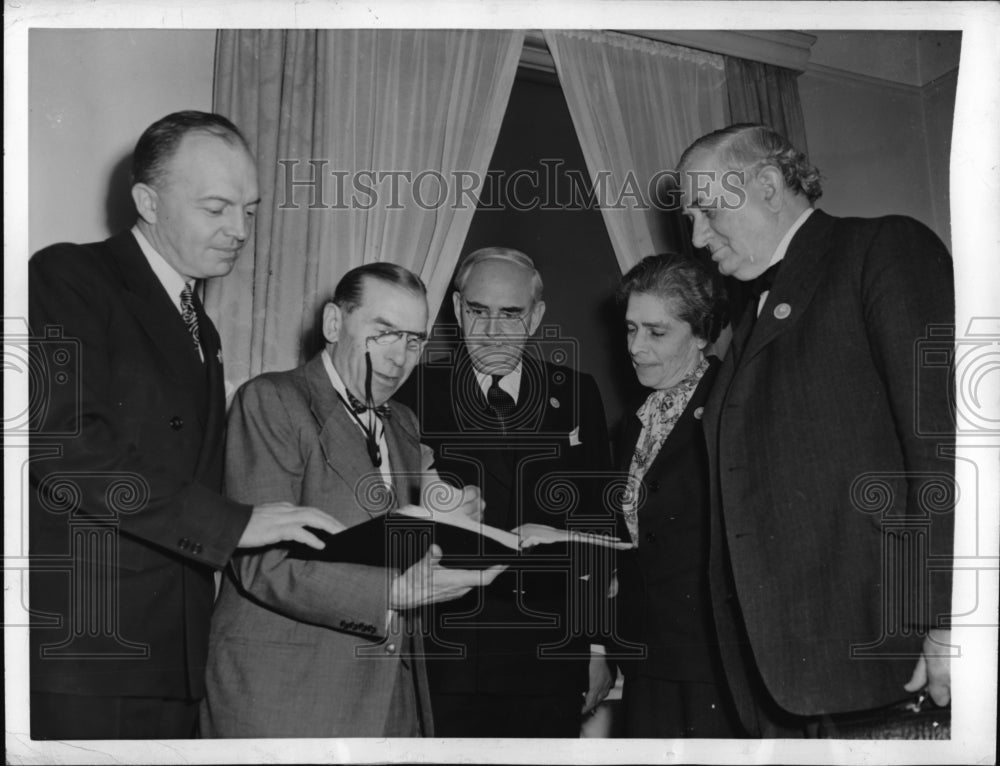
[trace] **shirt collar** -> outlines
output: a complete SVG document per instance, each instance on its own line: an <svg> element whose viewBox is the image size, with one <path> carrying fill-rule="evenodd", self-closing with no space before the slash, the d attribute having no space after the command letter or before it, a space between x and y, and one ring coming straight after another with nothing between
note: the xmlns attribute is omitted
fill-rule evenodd
<svg viewBox="0 0 1000 766"><path fill-rule="evenodd" d="M178 310L182 311L180 304L180 295L187 282L184 277L177 272L149 242L136 224L132 227L131 231L154 273Z"/></svg>
<svg viewBox="0 0 1000 766"><path fill-rule="evenodd" d="M787 231L779 243L769 262L768 267L778 263L785 257L787 250L794 235L816 208L811 207L807 207L800 215Z"/></svg>
<svg viewBox="0 0 1000 766"><path fill-rule="evenodd" d="M516 404L518 397L522 374L523 365L520 361L515 369L500 379L499 384L500 388L510 395ZM484 373L474 369L477 380L484 394L492 387L492 375L488 373Z"/></svg>
<svg viewBox="0 0 1000 766"><path fill-rule="evenodd" d="M348 402L346 386L333 364L331 356L328 349L324 349L322 353L322 358L324 366L333 387L343 402Z"/></svg>

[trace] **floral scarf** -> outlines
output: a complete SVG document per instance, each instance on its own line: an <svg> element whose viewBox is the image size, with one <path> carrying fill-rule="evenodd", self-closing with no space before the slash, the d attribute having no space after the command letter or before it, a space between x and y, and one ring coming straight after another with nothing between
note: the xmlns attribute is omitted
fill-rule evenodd
<svg viewBox="0 0 1000 766"><path fill-rule="evenodd" d="M635 413L642 424L629 469L629 486L623 506L624 517L633 543L638 544L638 500L642 479L687 406L693 394L709 365L708 359L703 358L687 376L671 388L653 391Z"/></svg>

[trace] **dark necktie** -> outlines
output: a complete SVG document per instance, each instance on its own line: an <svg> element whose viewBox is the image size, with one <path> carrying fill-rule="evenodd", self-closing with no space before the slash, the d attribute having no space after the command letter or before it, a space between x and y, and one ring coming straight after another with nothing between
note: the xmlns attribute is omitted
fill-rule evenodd
<svg viewBox="0 0 1000 766"><path fill-rule="evenodd" d="M509 418L515 407L515 402L512 396L500 387L499 382L504 376L495 374L491 376L492 383L486 394L488 404L499 419L503 421Z"/></svg>
<svg viewBox="0 0 1000 766"><path fill-rule="evenodd" d="M753 295L758 302L761 295L765 292L770 291L782 262L778 261L753 280L750 285L750 294Z"/></svg>
<svg viewBox="0 0 1000 766"><path fill-rule="evenodd" d="M196 351L201 355L201 346L200 341L197 315L194 304L193 281L186 282L180 296L180 306L183 320L189 331L192 337Z"/></svg>
<svg viewBox="0 0 1000 766"><path fill-rule="evenodd" d="M359 415L370 409L381 418L389 418L391 414L390 408L387 402L377 406L370 408L354 396L350 391L346 391L349 404L355 414Z"/></svg>

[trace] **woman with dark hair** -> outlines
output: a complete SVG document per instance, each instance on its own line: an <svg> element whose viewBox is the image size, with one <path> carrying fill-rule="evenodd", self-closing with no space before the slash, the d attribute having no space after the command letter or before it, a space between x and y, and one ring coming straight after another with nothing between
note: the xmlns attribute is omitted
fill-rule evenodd
<svg viewBox="0 0 1000 766"><path fill-rule="evenodd" d="M619 637L645 648L644 658L618 661L625 678L623 691L624 735L630 737L732 737L742 735L724 681L714 631L708 585L709 484L706 445L700 420L720 360L706 356L706 348L715 341L725 320L726 301L721 281L714 269L690 256L665 254L646 257L623 277L618 296L624 306L628 349L639 383L652 391L627 414L620 433L618 465L629 477L619 522L619 536L636 544L638 548L618 556Z"/></svg>

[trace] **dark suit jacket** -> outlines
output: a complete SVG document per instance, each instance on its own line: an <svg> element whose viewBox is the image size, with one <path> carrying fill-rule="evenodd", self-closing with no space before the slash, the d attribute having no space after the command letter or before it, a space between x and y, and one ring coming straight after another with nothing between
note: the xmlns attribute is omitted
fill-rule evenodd
<svg viewBox="0 0 1000 766"><path fill-rule="evenodd" d="M123 233L100 244L49 246L29 262L29 320L34 334L42 338L33 347L33 359L43 375L31 379L34 400L30 500L31 604L36 626L31 630L33 690L65 693L199 698L202 694L209 624L214 595L213 570L227 563L248 521L251 508L221 497L224 404L222 367L218 334L198 305L204 364L200 361L185 324L130 233Z"/></svg>
<svg viewBox="0 0 1000 766"><path fill-rule="evenodd" d="M713 356L709 366L680 417L643 478L638 510L639 548L618 554L618 606L620 638L645 647L645 658L618 662L626 676L639 675L675 681L718 682L720 671L708 586L709 494L708 460L702 425L703 410L720 364ZM635 413L641 401L627 411L619 444L618 468L627 474L642 425ZM621 516L618 537L628 540L628 530Z"/></svg>
<svg viewBox="0 0 1000 766"><path fill-rule="evenodd" d="M288 558L284 545L239 554L223 586L212 622L207 694L201 715L202 735L220 737L377 737L409 732L422 715L423 734L432 735L427 687L416 625L403 615L388 625L390 580L396 573L377 567ZM419 497L421 454L415 419L408 409L390 402L391 416L385 423L395 494L385 492L382 477L370 463L363 436L331 384L320 355L295 370L261 375L243 386L234 401L229 419L226 464L226 488L234 498L251 503L284 501L319 508L350 527Z"/></svg>
<svg viewBox="0 0 1000 766"><path fill-rule="evenodd" d="M602 504L603 487L611 467L604 408L594 380L569 368L536 361L525 354L520 392L509 432L502 434L486 412L486 401L463 346L448 360L430 358L415 372L408 394L415 402L423 443L435 448L435 465L442 477L454 483L480 486L485 500L484 521L505 530L530 522L565 528L568 522L613 532L613 516ZM439 605L427 625L433 632L433 650L450 657L429 662L431 693L476 693L573 694L587 689L589 645L582 612L595 609L591 601L597 591L606 596L600 573L585 583L594 589L580 590L581 581L571 578L568 564L557 571L521 573L509 569L486 589L476 590L457 601ZM577 602L571 611L567 606L567 580ZM453 657L456 650L467 653L464 660Z"/></svg>
<svg viewBox="0 0 1000 766"><path fill-rule="evenodd" d="M732 615L733 595L741 608L754 658L765 685L779 705L795 714L808 715L872 708L898 700L919 655L922 631L950 610L954 459L940 454L953 440L929 435L954 430L946 386L930 383L919 363L921 344L935 325L953 325L954 310L951 261L942 243L926 227L908 218L838 219L816 210L796 234L752 333L749 313L741 320L705 411L713 491L712 592L729 671L738 661ZM937 556L933 574L922 556ZM726 558L731 562L733 582L726 575Z"/></svg>

